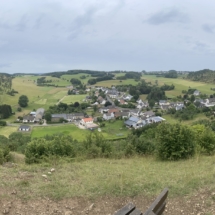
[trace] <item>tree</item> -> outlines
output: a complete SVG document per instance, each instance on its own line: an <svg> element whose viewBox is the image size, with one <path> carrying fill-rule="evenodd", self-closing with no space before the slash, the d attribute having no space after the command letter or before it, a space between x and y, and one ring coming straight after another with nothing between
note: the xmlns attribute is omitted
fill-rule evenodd
<svg viewBox="0 0 215 215"><path fill-rule="evenodd" d="M153 100L149 100L149 105L151 109L154 107L155 103L155 101Z"/></svg>
<svg viewBox="0 0 215 215"><path fill-rule="evenodd" d="M47 122L50 122L52 117L51 118L51 113L50 112L46 112L44 117Z"/></svg>
<svg viewBox="0 0 215 215"><path fill-rule="evenodd" d="M112 105L112 103L108 101L107 100L104 106L106 107L110 105Z"/></svg>
<svg viewBox="0 0 215 215"><path fill-rule="evenodd" d="M21 95L19 98L18 104L22 107L27 107L28 105L28 101L29 103L28 97L25 95Z"/></svg>
<svg viewBox="0 0 215 215"><path fill-rule="evenodd" d="M195 96L193 95L191 95L190 100L192 102L196 101L195 100Z"/></svg>
<svg viewBox="0 0 215 215"><path fill-rule="evenodd" d="M117 107L119 104L120 104L118 100L116 99L115 98L114 103Z"/></svg>
<svg viewBox="0 0 215 215"><path fill-rule="evenodd" d="M158 156L163 160L174 160L185 159L193 156L195 152L195 136L193 130L187 126L179 124L166 124L162 123L157 127L157 131L158 149Z"/></svg>

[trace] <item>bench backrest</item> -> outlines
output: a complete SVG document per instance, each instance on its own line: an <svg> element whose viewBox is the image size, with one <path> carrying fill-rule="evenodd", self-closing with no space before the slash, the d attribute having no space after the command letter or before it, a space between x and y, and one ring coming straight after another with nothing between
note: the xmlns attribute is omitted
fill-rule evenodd
<svg viewBox="0 0 215 215"><path fill-rule="evenodd" d="M160 215L164 212L166 204L166 200L168 195L168 190L169 189L165 188L152 204L149 208L144 214L145 215Z"/></svg>
<svg viewBox="0 0 215 215"><path fill-rule="evenodd" d="M166 204L166 200L168 195L168 190L169 189L165 188L152 204L144 214L138 209L137 209L133 203L130 203L125 206L115 213L115 215L162 215L163 211L164 212Z"/></svg>

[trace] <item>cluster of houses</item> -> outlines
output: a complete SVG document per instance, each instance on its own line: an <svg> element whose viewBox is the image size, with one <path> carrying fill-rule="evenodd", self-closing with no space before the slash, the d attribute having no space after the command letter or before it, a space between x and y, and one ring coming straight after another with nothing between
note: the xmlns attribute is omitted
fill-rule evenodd
<svg viewBox="0 0 215 215"><path fill-rule="evenodd" d="M45 110L43 108L39 108L38 110L37 108L37 111L30 112L30 114L24 116L23 119L23 120L18 119L16 120L20 122L22 121L24 123L39 123L43 118ZM30 131L31 127L28 125L21 125L18 130L21 131Z"/></svg>
<svg viewBox="0 0 215 215"><path fill-rule="evenodd" d="M103 87L96 87L96 90L94 95L98 97L96 102L92 105L104 105L106 102L112 100L110 99L117 100L118 100L120 104L128 104L128 102L134 97L126 93L118 91L115 87L113 87L110 89ZM106 98L99 96L99 90L100 90L104 93ZM85 102L86 100L87 102L90 98L90 96L86 96Z"/></svg>
<svg viewBox="0 0 215 215"><path fill-rule="evenodd" d="M200 107L211 107L215 106L215 98L209 98L205 99L197 99L194 101L195 103L198 102L200 103Z"/></svg>
<svg viewBox="0 0 215 215"><path fill-rule="evenodd" d="M45 110L43 108L39 108L38 110L37 108L37 111L30 112L30 114L24 116L22 122L25 123L37 123L41 121L44 115ZM20 121L20 119L17 119L17 121Z"/></svg>

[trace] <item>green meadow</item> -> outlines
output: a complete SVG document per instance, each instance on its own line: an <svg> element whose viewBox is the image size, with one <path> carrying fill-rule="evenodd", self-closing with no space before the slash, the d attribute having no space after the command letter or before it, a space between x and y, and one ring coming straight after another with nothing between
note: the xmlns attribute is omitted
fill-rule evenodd
<svg viewBox="0 0 215 215"><path fill-rule="evenodd" d="M177 96L182 94L182 90L188 90L190 86L190 88L194 88L198 90L203 94L212 94L215 92L210 89L215 87L213 86L215 85L201 82L196 82L184 79L181 77L180 77L176 79L160 77L156 77L156 75L143 75L142 78L148 82L151 82L153 85L157 79L158 83L158 85L161 86L165 84L169 85L173 84L175 87L175 89L170 91L166 91L166 95L171 98L173 98Z"/></svg>
<svg viewBox="0 0 215 215"><path fill-rule="evenodd" d="M86 136L90 131L86 130L79 129L78 127L72 124L68 124L64 125L56 125L46 126L34 127L32 131L31 136L33 138L38 137L42 137L46 135L61 134L69 135L73 137L73 138L79 140L77 141L82 141L84 140Z"/></svg>
<svg viewBox="0 0 215 215"><path fill-rule="evenodd" d="M69 95L65 96L62 100L63 103L70 104L76 102L82 103L84 99L85 99L87 94L82 94L84 95Z"/></svg>
<svg viewBox="0 0 215 215"><path fill-rule="evenodd" d="M66 125L60 124L62 125L39 126L35 126L32 131L31 136L32 138L41 137L46 136L44 135L62 134L69 135L71 136L79 141L81 141L85 140L87 133L88 135L91 131L78 128L78 127L72 124L64 124ZM105 139L113 140L115 139L119 139L127 137L129 130L122 125L124 125L123 121L118 120L120 121L106 122L104 127L101 128L101 134L103 135Z"/></svg>
<svg viewBox="0 0 215 215"><path fill-rule="evenodd" d="M3 136L9 137L10 134L14 132L17 132L18 131L18 127L14 126L3 126L5 127L0 126L0 135L5 135Z"/></svg>
<svg viewBox="0 0 215 215"><path fill-rule="evenodd" d="M118 85L129 85L129 84L133 85L137 85L139 83L133 79L127 79L125 80L110 80L98 82L93 86L97 86L110 87L113 85L115 86Z"/></svg>

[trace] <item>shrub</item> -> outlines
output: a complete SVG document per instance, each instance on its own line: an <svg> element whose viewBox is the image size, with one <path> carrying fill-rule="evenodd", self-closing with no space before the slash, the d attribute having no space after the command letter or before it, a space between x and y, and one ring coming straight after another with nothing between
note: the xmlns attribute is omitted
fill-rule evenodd
<svg viewBox="0 0 215 215"><path fill-rule="evenodd" d="M26 158L26 163L30 164L33 163L39 163L43 158L51 156L70 157L75 157L76 153L74 147L74 145L75 141L69 136L58 135L54 135L48 140L44 139L46 138L35 139L28 144L26 148L25 154Z"/></svg>
<svg viewBox="0 0 215 215"><path fill-rule="evenodd" d="M158 140L157 146L157 150L159 158L163 160L174 160L185 159L193 156L195 152L195 145L194 132L188 126L177 124L169 125L171 124L167 124L161 123L157 128L157 142Z"/></svg>
<svg viewBox="0 0 215 215"><path fill-rule="evenodd" d="M0 121L0 126L6 126L6 121Z"/></svg>

